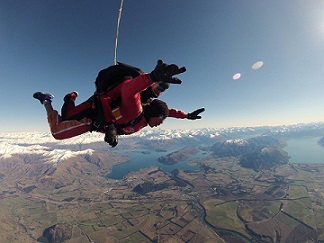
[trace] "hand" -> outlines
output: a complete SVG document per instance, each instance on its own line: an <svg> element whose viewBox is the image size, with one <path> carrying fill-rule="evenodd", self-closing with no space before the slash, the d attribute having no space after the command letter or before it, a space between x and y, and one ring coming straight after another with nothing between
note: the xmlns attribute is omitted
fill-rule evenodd
<svg viewBox="0 0 324 243"><path fill-rule="evenodd" d="M173 64L168 65L164 63L163 62L162 60L158 60L158 62L154 70L149 74L151 79L156 82L161 81L167 83L180 84L183 82L179 79L171 76L173 76L182 73L183 73L187 70L186 69L185 67L179 68L177 65Z"/></svg>
<svg viewBox="0 0 324 243"><path fill-rule="evenodd" d="M115 124L110 124L106 127L105 132L105 134L104 141L108 143L111 147L113 147L117 146L118 142L118 138L117 131L114 125Z"/></svg>
<svg viewBox="0 0 324 243"><path fill-rule="evenodd" d="M188 113L187 115L187 119L193 120L200 119L201 119L201 115L200 117L199 114L205 111L205 108L201 108L199 109L198 109L195 111L191 113Z"/></svg>

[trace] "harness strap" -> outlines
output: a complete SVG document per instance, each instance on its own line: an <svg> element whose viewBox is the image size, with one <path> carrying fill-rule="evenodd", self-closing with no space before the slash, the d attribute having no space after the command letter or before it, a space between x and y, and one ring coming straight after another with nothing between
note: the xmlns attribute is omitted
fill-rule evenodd
<svg viewBox="0 0 324 243"><path fill-rule="evenodd" d="M90 118L92 119L92 123L91 132L94 131L101 132L105 130L106 121L105 116L103 109L101 100L98 94L96 94L89 98L89 100L92 104L93 113L91 117Z"/></svg>
<svg viewBox="0 0 324 243"><path fill-rule="evenodd" d="M92 119L92 131L103 131L105 130L105 126L107 123L107 118L109 119L110 118L111 120L110 116L107 116L107 113L108 109L111 113L112 114L117 115L118 112L116 112L117 108L113 110L110 110L111 109L107 102L103 102L104 100L95 95L94 94L93 98L95 106L96 114ZM119 132L117 133L121 134L124 133L120 130L126 127L133 126L134 126L139 123L143 116L143 112L141 112L141 114L137 117L131 121L123 124L115 124L114 120L117 120L121 117L117 117L114 119L112 119L112 122L118 130ZM105 104L103 108L103 103Z"/></svg>
<svg viewBox="0 0 324 243"><path fill-rule="evenodd" d="M121 129L129 126L134 126L138 123L139 123L143 116L143 111L140 115L131 121L127 123L121 124L115 124L115 126L117 129Z"/></svg>

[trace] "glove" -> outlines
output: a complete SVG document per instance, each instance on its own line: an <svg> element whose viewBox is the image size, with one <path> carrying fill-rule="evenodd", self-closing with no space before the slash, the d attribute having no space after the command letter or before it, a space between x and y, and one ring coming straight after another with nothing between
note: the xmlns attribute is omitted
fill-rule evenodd
<svg viewBox="0 0 324 243"><path fill-rule="evenodd" d="M191 113L188 113L187 115L187 119L193 120L200 119L201 119L201 115L200 117L199 114L205 111L205 108L201 108L199 109L198 109L195 111Z"/></svg>
<svg viewBox="0 0 324 243"><path fill-rule="evenodd" d="M157 64L154 70L149 74L151 79L156 82L161 81L166 83L181 84L182 81L179 79L171 76L173 76L182 73L186 71L186 68L184 67L180 68L176 65L174 64L168 65L164 63L163 62L162 60L158 60Z"/></svg>
<svg viewBox="0 0 324 243"><path fill-rule="evenodd" d="M116 129L114 125L114 124L111 123L110 125L109 123L105 130L105 134L104 141L108 143L111 147L113 147L117 146L118 142L117 130Z"/></svg>

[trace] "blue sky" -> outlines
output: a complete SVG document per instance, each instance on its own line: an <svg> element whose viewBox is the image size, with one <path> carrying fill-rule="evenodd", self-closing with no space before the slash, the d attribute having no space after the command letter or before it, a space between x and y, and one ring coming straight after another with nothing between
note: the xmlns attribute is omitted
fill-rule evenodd
<svg viewBox="0 0 324 243"><path fill-rule="evenodd" d="M117 53L117 60L137 66L148 72L154 69L157 60L161 59L168 63L174 63L187 67L187 72L179 76L184 82L180 85L174 85L160 98L167 102L169 106L189 112L201 107L206 107L202 120L196 121L169 119L160 127L164 129L178 128L227 127L288 124L324 121L324 69L322 65L324 60L324 2L320 0L243 0L208 0L204 1L182 0L135 0L124 0ZM94 93L94 80L99 70L113 64L116 27L120 1L86 0L37 0L23 1L0 1L0 109L2 114L0 121L1 131L32 131L37 130L48 131L45 110L31 95L36 91L48 91L56 95L52 105L59 110L65 94L75 90L79 92L78 102L84 101ZM259 70L252 70L252 65L258 61L263 61L264 65ZM234 81L232 77L236 73L241 73L241 78Z"/></svg>

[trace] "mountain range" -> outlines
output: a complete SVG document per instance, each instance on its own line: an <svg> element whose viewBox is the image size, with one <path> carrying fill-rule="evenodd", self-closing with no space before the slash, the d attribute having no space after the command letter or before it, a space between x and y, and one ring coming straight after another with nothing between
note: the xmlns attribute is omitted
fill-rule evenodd
<svg viewBox="0 0 324 243"><path fill-rule="evenodd" d="M287 156L280 149L280 143L285 139L295 138L309 136L324 136L324 123L314 123L312 124L298 124L287 126L270 126L250 127L228 128L217 129L213 128L209 128L190 130L175 130L145 129L140 132L133 135L120 137L118 146L114 148L109 147L103 140L103 134L97 133L89 133L69 139L63 140L55 140L49 133L39 132L0 132L0 173L4 172L13 171L19 174L15 169L18 164L22 164L24 168L31 177L37 174L49 174L56 170L56 165L63 161L72 160L77 158L81 158L88 163L100 165L100 161L104 161L108 155L111 158L123 158L119 154L126 151L160 151L158 150L174 152L187 146L191 146L207 152L211 152L216 156L220 157L229 156L242 156L242 165L247 165L246 161L252 158L264 158L266 152L273 151L276 147L276 153L283 156L279 161L283 162ZM272 147L265 150L268 145Z"/></svg>
<svg viewBox="0 0 324 243"><path fill-rule="evenodd" d="M18 232L28 232L28 234L19 233L20 239L43 238L49 242L55 236L58 242L62 242L65 237L70 238L76 232L74 228L75 222L64 224L68 219L80 216L82 220L91 215L81 212L79 206L83 204L85 209L98 204L99 210L94 214L95 220L77 223L79 228L90 222L89 228L80 233L80 238L91 228L94 221L100 218L99 226L104 228L111 223L112 211L116 210L120 202L114 204L114 200L118 199L128 203L133 198L137 203L139 198L150 197L153 193L152 205L156 205L156 197L160 199L164 196L168 201L176 195L176 190L182 190L186 193L175 198L174 202L182 202L191 190L195 189L194 195L199 195L203 192L208 193L201 197L206 199L205 207L210 215L210 210L215 210L215 202L209 205L208 200L217 197L229 196L229 203L239 202L234 197L246 195L251 188L251 175L259 174L255 191L260 191L260 183L269 183L276 182L272 177L268 178L271 173L278 173L288 177L294 172L298 180L300 175L290 165L286 165L289 160L288 154L281 149L287 139L315 136L323 137L324 123L269 127L271 126L219 129L173 130L147 129L130 136L120 136L118 147L112 148L103 141L103 133L89 133L66 140L55 140L50 133L38 132L0 132L0 198L2 202L2 209L0 229L11 226L8 235L12 238ZM175 169L168 173L159 168L148 167L142 171L130 173L121 180L104 178L116 164L125 164L124 171L130 171L126 162L131 159L124 155L135 154L143 160L148 160L147 154L156 153L167 166L177 166L180 162L191 158L198 151L205 156L200 162L193 160L191 165L199 165L200 171L193 172ZM139 219L131 214L125 214L121 207L122 218L132 216L132 223ZM273 187L281 189L280 196L285 195L285 188L280 184ZM298 194L302 191L295 192L295 183L291 188L289 195ZM244 201L244 208L258 197ZM9 242L5 236L0 235L0 242ZM312 173L320 169L304 167ZM164 203L159 203L163 207L157 210L163 215ZM17 222L24 227L17 231ZM59 212L65 208L63 219ZM186 208L191 212L190 207L184 206L177 209ZM107 222L102 219L109 215ZM104 198L108 200L99 205ZM40 229L44 229L42 238ZM116 228L116 233L123 228ZM236 179L239 172L240 180ZM147 215L157 215L149 212ZM148 206L149 211L154 207ZM109 209L104 210L103 205ZM29 242L22 240L16 242ZM138 212L143 212L141 207ZM282 168L277 170L271 168Z"/></svg>

